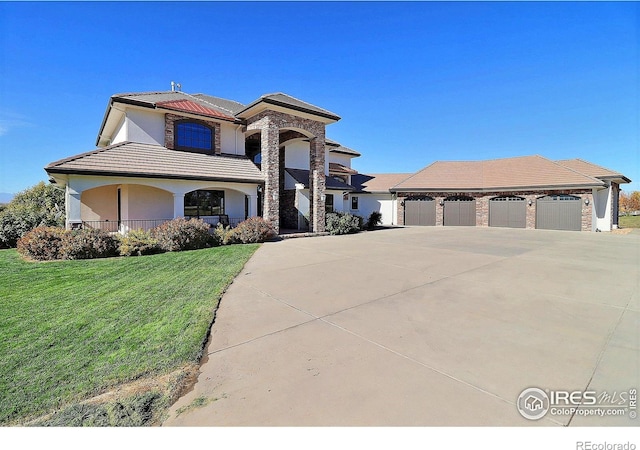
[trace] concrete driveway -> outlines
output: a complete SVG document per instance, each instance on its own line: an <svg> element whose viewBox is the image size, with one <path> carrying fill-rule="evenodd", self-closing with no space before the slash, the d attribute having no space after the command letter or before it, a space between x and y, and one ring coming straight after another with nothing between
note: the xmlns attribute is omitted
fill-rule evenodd
<svg viewBox="0 0 640 450"><path fill-rule="evenodd" d="M640 389L640 272L640 236L534 230L418 227L361 233L356 235L293 239L262 245L223 297L197 383L171 408L167 426L416 426L640 425L640 419L633 420L627 397L624 416L582 416L583 406L577 414L547 415L536 421L523 418L515 407L521 391L534 386L547 391L593 391L615 396L605 402L607 411L633 388Z"/></svg>

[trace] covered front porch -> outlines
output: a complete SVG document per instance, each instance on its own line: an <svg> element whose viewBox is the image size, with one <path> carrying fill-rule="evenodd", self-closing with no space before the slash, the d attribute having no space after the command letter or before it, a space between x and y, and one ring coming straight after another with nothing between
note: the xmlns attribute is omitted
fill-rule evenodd
<svg viewBox="0 0 640 450"><path fill-rule="evenodd" d="M66 182L67 229L94 228L125 234L129 231L139 229L148 230L172 219L180 217L201 219L213 226L221 223L226 226L234 226L250 217L258 215L258 191L262 186L258 183L244 183L178 180L161 180L137 178L94 177L72 176Z"/></svg>

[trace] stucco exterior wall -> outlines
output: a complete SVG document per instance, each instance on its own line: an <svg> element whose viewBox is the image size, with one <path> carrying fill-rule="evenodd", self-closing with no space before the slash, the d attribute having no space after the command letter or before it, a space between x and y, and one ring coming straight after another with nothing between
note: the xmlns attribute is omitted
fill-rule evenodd
<svg viewBox="0 0 640 450"><path fill-rule="evenodd" d="M371 213L375 211L382 213L382 225L396 225L397 221L395 205L395 201L392 197L392 194L362 194L353 194L350 196L358 196L358 211L350 210L351 214L356 214L362 216L366 221ZM351 201L349 201L349 209L351 205Z"/></svg>
<svg viewBox="0 0 640 450"><path fill-rule="evenodd" d="M164 145L164 116L158 113L133 109L129 109L126 116L127 126L127 136L126 140L134 142L144 143L156 145Z"/></svg>
<svg viewBox="0 0 640 450"><path fill-rule="evenodd" d="M112 136L111 144L115 144L126 141L128 140L127 131L127 125L128 121L127 121L126 117L123 117Z"/></svg>
<svg viewBox="0 0 640 450"><path fill-rule="evenodd" d="M327 158L328 162L331 162L341 164L347 167L351 168L351 160L352 158L346 155L338 153L332 152L328 152Z"/></svg>
<svg viewBox="0 0 640 450"><path fill-rule="evenodd" d="M108 185L99 187L82 192L81 197L81 219L84 221L117 221L117 185Z"/></svg>
<svg viewBox="0 0 640 450"><path fill-rule="evenodd" d="M285 145L285 168L292 168L309 170L309 155L310 147L309 142L299 141L295 141Z"/></svg>
<svg viewBox="0 0 640 450"><path fill-rule="evenodd" d="M149 186L137 185L126 185L128 198L127 211L128 209L127 219L169 219L173 218L173 196L170 192Z"/></svg>
<svg viewBox="0 0 640 450"><path fill-rule="evenodd" d="M594 229L597 229L601 231L611 231L612 223L612 206L613 202L611 185L604 189L593 190L594 205L593 212L593 217Z"/></svg>
<svg viewBox="0 0 640 450"><path fill-rule="evenodd" d="M245 195L241 192L229 189L225 189L225 212L229 217L231 219L239 219L244 220L245 216Z"/></svg>
<svg viewBox="0 0 640 450"><path fill-rule="evenodd" d="M238 125L225 122L220 122L219 131L220 129L220 137L221 153L226 154L241 155L245 155L245 140L244 136L239 129Z"/></svg>

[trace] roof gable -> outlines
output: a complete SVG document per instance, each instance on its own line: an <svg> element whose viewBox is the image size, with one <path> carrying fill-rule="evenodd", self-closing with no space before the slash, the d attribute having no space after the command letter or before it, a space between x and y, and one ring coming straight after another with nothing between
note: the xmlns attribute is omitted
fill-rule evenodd
<svg viewBox="0 0 640 450"><path fill-rule="evenodd" d="M333 122L340 120L339 116L329 111L298 99L283 93L275 93L264 95L249 104L244 108L235 114L241 118L247 118L265 109L270 105L304 113Z"/></svg>

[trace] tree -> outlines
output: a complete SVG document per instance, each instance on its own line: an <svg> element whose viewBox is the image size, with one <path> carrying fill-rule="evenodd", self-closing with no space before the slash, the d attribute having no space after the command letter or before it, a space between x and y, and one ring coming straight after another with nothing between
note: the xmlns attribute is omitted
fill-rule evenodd
<svg viewBox="0 0 640 450"><path fill-rule="evenodd" d="M619 209L623 214L627 214L636 211L640 211L640 191L634 191L629 194L624 192L620 192L619 201Z"/></svg>
<svg viewBox="0 0 640 450"><path fill-rule="evenodd" d="M64 190L52 184L41 182L17 194L6 206L4 210L0 211L0 248L15 247L18 239L34 228L40 226L64 226L65 219L64 198Z"/></svg>

